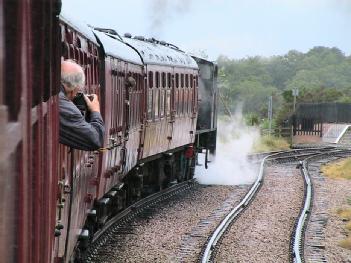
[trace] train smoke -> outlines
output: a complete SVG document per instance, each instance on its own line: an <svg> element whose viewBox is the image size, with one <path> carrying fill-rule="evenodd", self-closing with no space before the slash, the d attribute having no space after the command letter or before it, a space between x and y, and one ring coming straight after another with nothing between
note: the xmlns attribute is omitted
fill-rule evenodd
<svg viewBox="0 0 351 263"><path fill-rule="evenodd" d="M151 34L155 37L159 37L161 36L165 26L168 22L173 20L178 19L189 11L191 7L191 0L151 0L149 6L150 22L149 29Z"/></svg>
<svg viewBox="0 0 351 263"><path fill-rule="evenodd" d="M199 154L199 162L203 166L197 166L195 176L198 181L202 184L238 185L243 184L249 184L255 181L259 171L247 162L247 155L252 149L253 143L259 136L259 131L255 128L246 126L243 121L241 109L239 109L233 116L230 121L219 121L218 125L217 146L216 158L210 163L208 169L204 169L204 154Z"/></svg>

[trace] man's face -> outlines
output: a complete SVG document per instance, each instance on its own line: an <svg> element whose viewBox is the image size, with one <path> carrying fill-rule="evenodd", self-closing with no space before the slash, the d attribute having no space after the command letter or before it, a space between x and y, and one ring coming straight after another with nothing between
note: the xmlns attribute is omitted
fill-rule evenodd
<svg viewBox="0 0 351 263"><path fill-rule="evenodd" d="M80 87L76 87L74 90L67 92L67 93L66 95L69 100L73 100L77 94L78 93L83 91L84 90Z"/></svg>

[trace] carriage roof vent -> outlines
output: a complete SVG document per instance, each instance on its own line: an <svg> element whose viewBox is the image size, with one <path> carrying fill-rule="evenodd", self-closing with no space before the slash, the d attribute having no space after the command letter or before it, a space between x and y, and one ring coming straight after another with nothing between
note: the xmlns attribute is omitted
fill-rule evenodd
<svg viewBox="0 0 351 263"><path fill-rule="evenodd" d="M101 32L107 33L112 35L116 35L119 36L117 32L113 29L105 28L101 28L95 27L94 29Z"/></svg>
<svg viewBox="0 0 351 263"><path fill-rule="evenodd" d="M126 33L125 32L124 37L129 38L133 37L132 36L130 33Z"/></svg>
<svg viewBox="0 0 351 263"><path fill-rule="evenodd" d="M141 36L134 36L134 40L135 39L143 41L145 40L145 37Z"/></svg>

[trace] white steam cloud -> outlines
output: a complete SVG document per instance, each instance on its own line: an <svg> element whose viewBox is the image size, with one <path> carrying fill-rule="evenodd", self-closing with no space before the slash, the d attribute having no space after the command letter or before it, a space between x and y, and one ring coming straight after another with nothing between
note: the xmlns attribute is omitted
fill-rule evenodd
<svg viewBox="0 0 351 263"><path fill-rule="evenodd" d="M222 121L218 121L217 138L217 149L215 159L210 162L207 169L204 168L204 154L199 154L199 163L203 165L196 167L195 177L199 183L204 184L233 185L250 184L254 182L258 174L258 170L249 163L246 156L251 152L253 144L259 137L259 132L257 128L252 127L248 127L244 124L240 110L235 113L231 120L226 122Z"/></svg>

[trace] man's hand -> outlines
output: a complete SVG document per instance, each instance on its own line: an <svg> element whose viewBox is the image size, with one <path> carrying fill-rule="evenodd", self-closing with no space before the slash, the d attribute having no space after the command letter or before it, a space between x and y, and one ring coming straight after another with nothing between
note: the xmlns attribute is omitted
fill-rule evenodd
<svg viewBox="0 0 351 263"><path fill-rule="evenodd" d="M100 104L98 98L99 97L95 94L92 94L89 96L93 96L93 99L91 100L85 95L84 94L84 98L87 104L88 109L92 112L93 111L101 113L100 112Z"/></svg>

